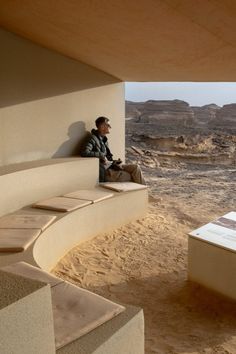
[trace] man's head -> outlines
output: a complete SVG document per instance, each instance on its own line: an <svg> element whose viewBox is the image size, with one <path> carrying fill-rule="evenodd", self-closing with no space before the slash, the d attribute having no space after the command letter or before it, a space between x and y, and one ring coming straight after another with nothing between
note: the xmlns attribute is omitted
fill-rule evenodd
<svg viewBox="0 0 236 354"><path fill-rule="evenodd" d="M110 130L109 130L111 127L109 121L109 119L105 117L101 116L102 117L98 117L95 121L96 126L100 135L105 135L110 133Z"/></svg>

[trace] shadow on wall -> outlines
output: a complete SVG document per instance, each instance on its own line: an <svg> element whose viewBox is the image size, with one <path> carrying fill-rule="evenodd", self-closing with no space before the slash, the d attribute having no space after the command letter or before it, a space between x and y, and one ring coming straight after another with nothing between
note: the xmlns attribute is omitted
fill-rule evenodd
<svg viewBox="0 0 236 354"><path fill-rule="evenodd" d="M81 62L71 59L51 50L46 49L29 41L4 30L0 29L1 54L0 61L0 107L5 107L17 104L60 95L119 82L119 80L101 71Z"/></svg>
<svg viewBox="0 0 236 354"><path fill-rule="evenodd" d="M78 121L73 123L69 126L67 136L68 134L69 139L61 144L57 151L55 153L52 157L53 158L68 157L79 156L82 147L85 143L90 135L90 134L85 128L85 123L81 121Z"/></svg>

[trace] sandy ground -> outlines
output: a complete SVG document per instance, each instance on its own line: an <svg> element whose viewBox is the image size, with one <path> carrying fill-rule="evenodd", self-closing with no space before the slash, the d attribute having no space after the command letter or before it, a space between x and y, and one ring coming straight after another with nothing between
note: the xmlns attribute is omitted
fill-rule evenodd
<svg viewBox="0 0 236 354"><path fill-rule="evenodd" d="M92 240L84 243L73 249L60 261L54 271L56 275L78 285L93 291L115 301L137 305L144 309L145 323L146 353L232 353L236 353L236 307L234 303L197 285L187 281L187 233L205 223L230 211L235 210L236 195L235 191L236 169L217 166L198 165L190 164L175 166L171 163L158 169L145 168L144 172L149 185L150 195L150 202L148 214L142 219L125 226L108 234L99 235Z"/></svg>

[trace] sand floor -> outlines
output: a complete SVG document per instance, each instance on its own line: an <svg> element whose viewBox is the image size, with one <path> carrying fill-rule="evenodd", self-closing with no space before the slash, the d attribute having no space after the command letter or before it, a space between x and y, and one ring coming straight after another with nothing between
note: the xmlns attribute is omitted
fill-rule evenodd
<svg viewBox="0 0 236 354"><path fill-rule="evenodd" d="M91 290L112 300L139 306L144 309L146 350L146 354L157 353L236 353L236 308L235 303L186 280L187 276L187 232L229 211L235 210L236 194L236 169L213 166L182 165L178 167L165 167L158 170L146 169L145 174L148 181L150 192L150 202L148 214L142 219L125 226L110 233L99 235L92 240L84 243L71 250L58 264L54 270L56 275L78 285Z"/></svg>

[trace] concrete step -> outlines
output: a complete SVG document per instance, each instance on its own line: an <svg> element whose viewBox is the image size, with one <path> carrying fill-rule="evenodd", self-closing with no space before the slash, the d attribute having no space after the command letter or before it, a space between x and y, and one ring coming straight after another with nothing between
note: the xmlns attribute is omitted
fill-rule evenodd
<svg viewBox="0 0 236 354"><path fill-rule="evenodd" d="M72 192L79 189L92 188L98 183L98 159L94 158L63 158L61 159L55 159L29 162L7 166L0 168L0 193L1 197L0 210L0 216L12 212L36 201Z"/></svg>

